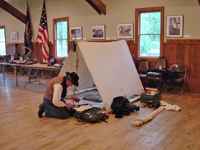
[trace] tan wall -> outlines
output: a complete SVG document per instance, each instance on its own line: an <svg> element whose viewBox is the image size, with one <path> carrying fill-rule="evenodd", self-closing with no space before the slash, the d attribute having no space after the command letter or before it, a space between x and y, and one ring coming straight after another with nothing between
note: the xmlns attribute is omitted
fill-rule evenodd
<svg viewBox="0 0 200 150"><path fill-rule="evenodd" d="M124 23L135 22L135 8L153 7L160 6L164 6L165 12L165 26L166 24L166 15L184 15L184 35L188 35L191 37L182 37L189 39L200 39L200 26L199 28L200 20L200 8L198 0L161 0L142 0L138 1L132 0L102 0L103 3L106 4L106 15L100 15L84 0L46 0L47 17L49 33L49 39L51 43L53 40L52 19L57 18L65 17L69 17L70 23L70 27L81 26L83 27L83 36L84 40L91 40L91 25L106 25L106 37L111 40L116 38L116 25L119 23ZM23 44L24 38L24 31L25 25L2 9L0 9L0 25L6 25L6 42L11 44L11 32L16 31L19 33L19 42ZM41 15L42 7L43 0L29 0L30 12L33 26L34 40L36 39L37 28L38 28ZM11 0L7 0L7 2L15 7L20 11L26 15L26 0L17 0L15 1ZM166 26L165 28L165 42L166 40Z"/></svg>

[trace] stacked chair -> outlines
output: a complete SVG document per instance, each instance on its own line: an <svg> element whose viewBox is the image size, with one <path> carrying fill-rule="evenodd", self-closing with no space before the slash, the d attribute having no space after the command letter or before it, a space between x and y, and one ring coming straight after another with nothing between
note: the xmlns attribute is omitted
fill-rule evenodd
<svg viewBox="0 0 200 150"><path fill-rule="evenodd" d="M161 87L162 89L162 73L154 71L148 71L147 76L147 86L150 87L157 88L160 92L162 91ZM156 70L160 69L158 70L162 70L163 68L163 70L167 69L167 59L164 57L158 57L157 62L156 60L156 65L154 69Z"/></svg>
<svg viewBox="0 0 200 150"><path fill-rule="evenodd" d="M147 72L149 68L149 61L147 60L141 60L138 67L138 73L144 88L147 86Z"/></svg>
<svg viewBox="0 0 200 150"><path fill-rule="evenodd" d="M185 65L179 64L175 64L170 67L170 71L174 73L180 77L178 78L173 80L169 80L171 79L166 80L166 86L165 91L167 94L168 90L176 89L180 89L181 91L181 96L185 87L186 82L187 68Z"/></svg>

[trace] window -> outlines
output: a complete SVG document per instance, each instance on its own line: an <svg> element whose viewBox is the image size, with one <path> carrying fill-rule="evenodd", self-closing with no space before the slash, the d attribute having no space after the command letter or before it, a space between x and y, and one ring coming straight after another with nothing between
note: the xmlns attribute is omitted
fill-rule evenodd
<svg viewBox="0 0 200 150"><path fill-rule="evenodd" d="M54 39L54 43L55 47L54 48L56 55L56 57L68 57L69 47L69 19L70 18L67 17L63 18L53 19Z"/></svg>
<svg viewBox="0 0 200 150"><path fill-rule="evenodd" d="M0 26L0 55L6 55L6 49L5 36L5 27L4 26Z"/></svg>
<svg viewBox="0 0 200 150"><path fill-rule="evenodd" d="M164 33L163 28L164 30L164 25L163 21L164 17L164 7L155 7L153 8L146 8L136 9L135 13L136 21L136 36L135 40L136 44L136 47L138 51L138 57L143 58L143 57L148 58L155 58L159 57L163 55L163 45L164 39L163 41L164 36L163 35Z"/></svg>

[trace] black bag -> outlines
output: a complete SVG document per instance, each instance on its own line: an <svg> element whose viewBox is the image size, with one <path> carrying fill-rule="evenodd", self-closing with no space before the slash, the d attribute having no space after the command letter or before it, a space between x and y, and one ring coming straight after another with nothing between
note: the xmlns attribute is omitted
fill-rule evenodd
<svg viewBox="0 0 200 150"><path fill-rule="evenodd" d="M115 118L122 118L124 114L125 115L129 115L130 114L130 110L125 108L124 106L129 103L128 99L126 99L126 98L122 96L119 96L114 98L112 103L111 106L112 111L113 109L113 114L117 114L115 116Z"/></svg>
<svg viewBox="0 0 200 150"><path fill-rule="evenodd" d="M115 97L113 100L113 101L111 105L111 109L113 110L113 114L117 114L115 116L115 118L122 118L124 114L125 115L130 115L131 112L138 111L140 110L139 105L131 104L129 101L129 100L122 96L117 96L119 97Z"/></svg>
<svg viewBox="0 0 200 150"><path fill-rule="evenodd" d="M101 113L101 109L97 107L94 107L83 111L79 114L77 119L79 122L96 123L103 121L108 122L105 120L109 118L108 114L107 116L106 113L102 112Z"/></svg>

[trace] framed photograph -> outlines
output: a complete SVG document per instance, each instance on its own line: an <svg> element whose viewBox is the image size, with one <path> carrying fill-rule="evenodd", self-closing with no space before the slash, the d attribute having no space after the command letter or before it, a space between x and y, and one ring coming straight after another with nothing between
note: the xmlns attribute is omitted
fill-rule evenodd
<svg viewBox="0 0 200 150"><path fill-rule="evenodd" d="M11 32L11 41L14 42L18 42L18 32Z"/></svg>
<svg viewBox="0 0 200 150"><path fill-rule="evenodd" d="M183 37L183 15L178 15L176 16L167 16L167 37Z"/></svg>
<svg viewBox="0 0 200 150"><path fill-rule="evenodd" d="M91 26L91 38L94 39L105 39L105 25L99 25L95 26Z"/></svg>
<svg viewBox="0 0 200 150"><path fill-rule="evenodd" d="M70 28L70 36L72 39L73 41L74 39L81 40L82 38L82 26L78 27L74 27Z"/></svg>
<svg viewBox="0 0 200 150"><path fill-rule="evenodd" d="M117 38L121 39L122 37L122 39L127 38L133 38L133 23L127 23L125 24L117 24Z"/></svg>

